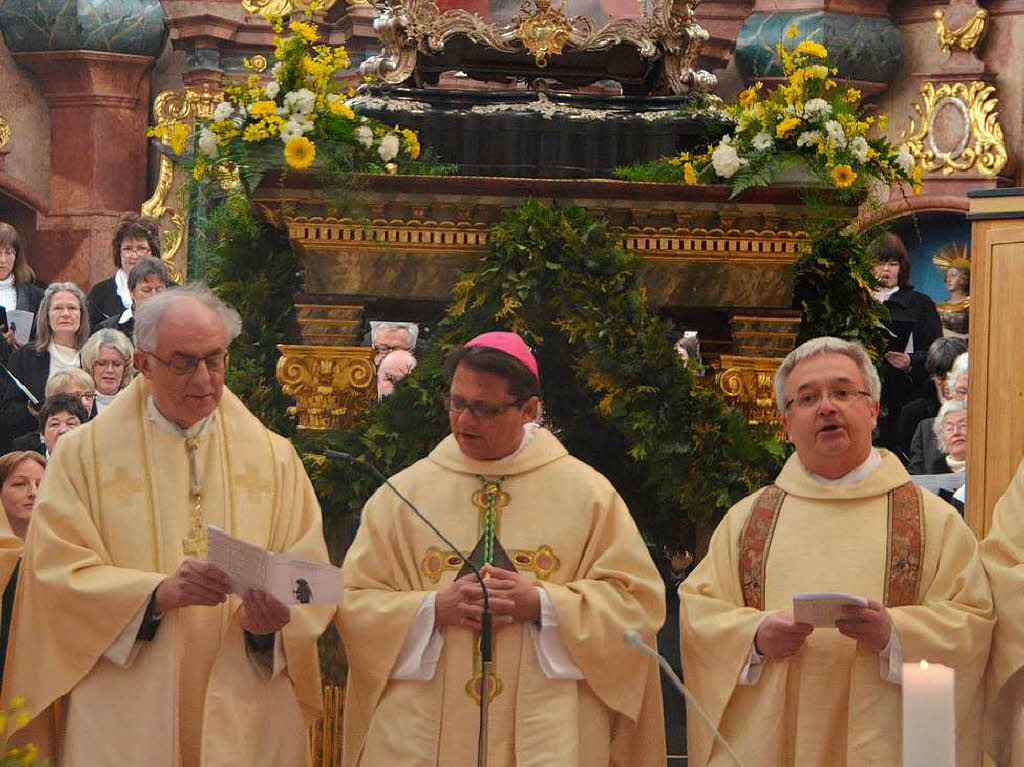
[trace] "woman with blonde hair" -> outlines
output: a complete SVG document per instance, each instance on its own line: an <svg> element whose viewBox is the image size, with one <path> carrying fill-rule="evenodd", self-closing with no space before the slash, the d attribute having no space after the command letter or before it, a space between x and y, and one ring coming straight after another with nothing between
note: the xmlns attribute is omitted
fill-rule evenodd
<svg viewBox="0 0 1024 767"><path fill-rule="evenodd" d="M44 291L34 284L35 275L28 263L23 240L15 228L4 222L0 222L0 306L7 312L18 310L30 312L34 315L38 310ZM7 322L0 330L0 361L5 363L13 350L20 347L14 337L14 329L9 317Z"/></svg>
<svg viewBox="0 0 1024 767"><path fill-rule="evenodd" d="M116 395L131 382L134 370L132 364L134 346L127 336L117 330L106 328L101 328L89 338L81 352L83 370L90 374L95 385L96 399L96 413L102 412L113 400Z"/></svg>
<svg viewBox="0 0 1024 767"><path fill-rule="evenodd" d="M64 369L81 366L80 350L89 336L89 317L85 297L77 285L69 282L52 283L44 293L36 318L36 338L32 343L13 352L7 365L9 371L40 404L45 398L45 387L50 376ZM36 421L37 412L24 392L5 376L3 396L0 400L0 450L6 451L14 437L32 429Z"/></svg>

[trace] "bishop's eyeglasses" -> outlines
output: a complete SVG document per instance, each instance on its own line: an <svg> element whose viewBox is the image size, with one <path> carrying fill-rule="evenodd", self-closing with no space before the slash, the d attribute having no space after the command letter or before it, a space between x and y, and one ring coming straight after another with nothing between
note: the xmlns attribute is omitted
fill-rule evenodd
<svg viewBox="0 0 1024 767"><path fill-rule="evenodd" d="M497 405L488 403L470 402L459 396L444 394L443 401L445 410L457 415L467 411L475 418L482 419L492 419L512 408L521 406L527 399L517 399L511 402Z"/></svg>

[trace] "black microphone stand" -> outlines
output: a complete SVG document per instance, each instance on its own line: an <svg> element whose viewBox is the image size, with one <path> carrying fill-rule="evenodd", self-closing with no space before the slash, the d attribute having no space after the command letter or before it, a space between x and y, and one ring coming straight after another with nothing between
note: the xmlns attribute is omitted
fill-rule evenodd
<svg viewBox="0 0 1024 767"><path fill-rule="evenodd" d="M327 449L326 454L330 459L343 460L370 472L391 489L399 499L405 503L421 521L425 524L453 551L458 555L478 579L482 590L483 602L480 637L481 671L481 679L479 705L478 767L487 767L487 733L489 701L489 686L493 665L492 624L488 591L482 575L478 567L453 543L410 501L401 492L377 467L348 453Z"/></svg>

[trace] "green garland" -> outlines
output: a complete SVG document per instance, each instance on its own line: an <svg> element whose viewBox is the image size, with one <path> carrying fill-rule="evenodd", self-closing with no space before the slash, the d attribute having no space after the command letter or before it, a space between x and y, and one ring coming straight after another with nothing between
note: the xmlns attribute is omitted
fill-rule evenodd
<svg viewBox="0 0 1024 767"><path fill-rule="evenodd" d="M535 349L541 369L545 414L570 452L605 474L621 492L648 539L669 546L693 547L695 539L711 530L728 507L770 479L780 467L784 449L770 430L750 427L741 412L725 406L722 399L685 367L670 346L663 321L648 311L645 288L637 272L637 259L621 250L603 224L578 207L548 207L528 200L491 231L488 253L454 286L454 296L433 342L413 374L388 399L370 409L356 430L321 438L366 458L390 474L425 456L449 430L441 404L444 350L484 331L500 328L516 329ZM310 455L315 483L344 510L357 510L375 488L376 481L346 466L336 466Z"/></svg>

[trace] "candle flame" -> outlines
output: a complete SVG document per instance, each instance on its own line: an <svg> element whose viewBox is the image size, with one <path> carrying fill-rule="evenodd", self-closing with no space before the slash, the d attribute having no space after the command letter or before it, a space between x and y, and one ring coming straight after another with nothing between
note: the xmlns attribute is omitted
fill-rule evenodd
<svg viewBox="0 0 1024 767"><path fill-rule="evenodd" d="M928 662L927 661L922 659L920 662L920 666L922 670L927 670L929 666Z"/></svg>

